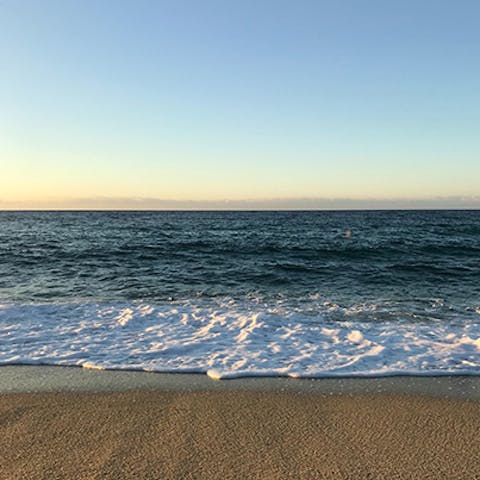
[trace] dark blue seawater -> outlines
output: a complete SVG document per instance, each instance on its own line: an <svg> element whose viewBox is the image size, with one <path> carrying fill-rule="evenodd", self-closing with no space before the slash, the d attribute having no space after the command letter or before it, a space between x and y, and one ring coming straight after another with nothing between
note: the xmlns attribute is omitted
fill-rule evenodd
<svg viewBox="0 0 480 480"><path fill-rule="evenodd" d="M39 301L83 299L126 300L165 300L171 297L181 299L199 296L286 296L294 300L318 292L335 301L353 302L380 299L412 301L417 298L443 297L455 304L478 302L480 298L480 212L476 211L374 212L11 212L0 212L0 300ZM345 236L345 230L350 230L351 238Z"/></svg>
<svg viewBox="0 0 480 480"><path fill-rule="evenodd" d="M154 369L204 371L217 364L207 365L208 350L216 346L214 338L223 337L222 351L235 347L227 344L243 333L257 313L268 328L251 327L260 336L244 357L249 359L255 349L267 358L264 367L249 363L246 373L281 372L268 357L267 343L279 343L280 329L288 325L302 333L295 342L312 345L312 355L293 372L299 375L335 370L334 362L323 371L319 366L316 328L330 328L336 322L345 329L345 322L359 322L345 332L345 347L353 330L352 345L360 345L366 334L360 326L370 323L427 326L435 337L438 324L450 329L456 340L469 337L472 348L465 355L467 368L477 368L476 333L457 332L455 328L473 328L480 320L480 211L388 211L310 212L0 212L0 324L11 337L3 336L4 363L16 361L66 363L96 362L100 365L143 368L151 360ZM102 360L88 355L63 358L61 345L43 357L39 349L5 346L26 324L35 329L43 345L49 345L40 329L49 329L52 336L73 339L59 327L67 325L74 330L75 322L116 322L137 337L158 323L175 324L192 319L209 326L216 315L222 315L227 329L240 322L230 336L216 335L196 353L189 352L194 360L177 366L171 357L140 348L131 337L126 340L121 336L100 342L100 350L110 342L127 342L131 349L122 353L122 360L112 361L112 351L107 352ZM179 330L161 345L171 345L176 334L177 359L186 354L185 331ZM386 363L384 352L380 364L364 366L357 371L402 371L400 358L397 368ZM461 359L445 366L427 357L426 369L452 371ZM295 362L288 355L283 356L283 368ZM422 370L418 358L410 370ZM83 328L79 323L77 335L85 335ZM143 316L139 308L153 309ZM93 343L97 337L89 330L89 338ZM278 348L283 352L288 335ZM342 356L351 350L339 348ZM132 310L124 319L122 312ZM299 346L293 358L298 358Z"/></svg>

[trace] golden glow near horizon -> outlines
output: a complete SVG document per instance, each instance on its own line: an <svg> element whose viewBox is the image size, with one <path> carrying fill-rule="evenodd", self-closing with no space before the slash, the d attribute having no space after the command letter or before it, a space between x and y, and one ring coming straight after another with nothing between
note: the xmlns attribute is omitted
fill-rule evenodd
<svg viewBox="0 0 480 480"><path fill-rule="evenodd" d="M315 156L311 151L303 161L295 160L295 156L289 152L278 153L277 162L272 163L273 151L263 157L254 151L244 150L222 155L206 155L202 152L186 154L169 149L164 155L144 152L141 160L126 149L122 153L112 146L105 145L103 155L79 151L75 153L59 150L53 152L31 151L18 151L13 147L7 150L0 145L2 175L0 179L0 208L108 208L111 203L114 207L120 202L123 208L135 208L142 199L184 202L201 205L213 202L268 201L274 199L291 200L294 208L296 199L350 199L363 201L400 200L426 200L441 197L475 197L478 193L478 183L474 174L467 179L463 170L452 172L446 159L435 170L431 170L430 165L419 162L415 168L405 169L405 163L398 158L392 164L383 162L377 157L355 159L330 156L331 162L319 153ZM462 189L457 187L462 181Z"/></svg>
<svg viewBox="0 0 480 480"><path fill-rule="evenodd" d="M476 183L473 178L468 189L464 185L462 193L457 190L449 175L439 175L433 180L430 174L427 182L417 171L410 178L397 180L393 169L378 170L375 177L369 172L354 172L339 178L337 169L330 172L326 169L322 174L308 175L307 171L268 171L260 165L243 166L239 163L231 168L214 172L200 168L178 172L173 168L163 168L161 163L144 168L136 162L128 162L116 167L109 163L83 162L75 159L60 165L49 165L45 162L8 162L2 169L0 184L0 208L62 208L65 204L69 208L97 207L121 200L124 207L128 208L129 201L133 208L140 199L154 199L171 201L204 203L230 201L261 201L275 199L293 200L300 199L351 199L375 201L384 200L425 200L440 197L475 197L477 192Z"/></svg>

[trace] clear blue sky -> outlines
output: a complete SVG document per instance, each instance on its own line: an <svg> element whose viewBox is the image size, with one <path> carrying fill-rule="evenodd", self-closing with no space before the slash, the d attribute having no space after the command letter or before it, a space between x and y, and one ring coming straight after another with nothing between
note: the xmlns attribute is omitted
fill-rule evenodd
<svg viewBox="0 0 480 480"><path fill-rule="evenodd" d="M139 202L190 201L199 207L225 201L259 201L277 199L297 205L299 199L351 199L364 202L389 199L404 201L457 201L480 202L480 2L462 0L368 1L277 0L201 1L50 1L0 0L0 208L48 206L102 206L121 201L126 208Z"/></svg>

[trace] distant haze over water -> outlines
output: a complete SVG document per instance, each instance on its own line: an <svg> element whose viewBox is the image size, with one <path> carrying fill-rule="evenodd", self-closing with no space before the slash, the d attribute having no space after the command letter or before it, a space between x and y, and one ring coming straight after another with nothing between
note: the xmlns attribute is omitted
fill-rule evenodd
<svg viewBox="0 0 480 480"><path fill-rule="evenodd" d="M103 197L68 199L50 199L35 201L7 201L0 199L0 210L13 210L17 209L26 210L77 210L202 210L378 210L385 210L460 209L480 209L480 196L454 196L452 197L440 197L420 199L402 199L308 198L289 198L249 199L237 200L233 199L215 200L178 200L136 197L132 198L114 197Z"/></svg>

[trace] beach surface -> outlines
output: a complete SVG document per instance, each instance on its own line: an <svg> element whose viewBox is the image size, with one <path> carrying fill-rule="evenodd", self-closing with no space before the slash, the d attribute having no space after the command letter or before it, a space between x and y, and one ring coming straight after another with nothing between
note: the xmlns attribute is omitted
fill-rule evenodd
<svg viewBox="0 0 480 480"><path fill-rule="evenodd" d="M214 381L203 375L167 375L132 372L91 371L79 368L13 366L0 368L0 479L7 479L242 479L320 478L337 479L416 478L421 479L480 478L480 436L479 377L414 377L300 380L279 378Z"/></svg>

